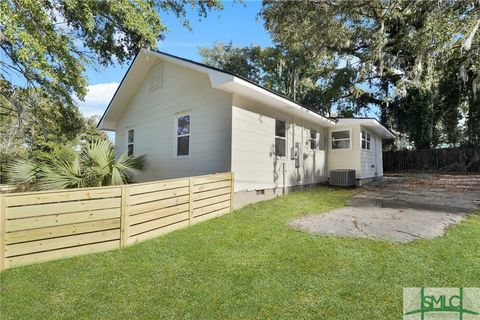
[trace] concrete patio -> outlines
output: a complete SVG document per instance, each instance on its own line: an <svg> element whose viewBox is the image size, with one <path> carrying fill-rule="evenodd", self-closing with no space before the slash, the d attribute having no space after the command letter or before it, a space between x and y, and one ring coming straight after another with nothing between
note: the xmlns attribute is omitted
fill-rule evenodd
<svg viewBox="0 0 480 320"><path fill-rule="evenodd" d="M452 175L430 174L412 174L387 175L384 181L370 184L364 187L365 191L355 196L349 201L348 206L328 212L297 217L287 224L293 228L313 234L376 239L405 243L418 239L429 239L443 235L448 226L458 223L469 214L480 209L480 175Z"/></svg>

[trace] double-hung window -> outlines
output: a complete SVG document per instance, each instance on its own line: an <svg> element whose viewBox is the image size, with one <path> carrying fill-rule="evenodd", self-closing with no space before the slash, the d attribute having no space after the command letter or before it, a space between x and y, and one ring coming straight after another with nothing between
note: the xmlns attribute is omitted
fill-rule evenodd
<svg viewBox="0 0 480 320"><path fill-rule="evenodd" d="M335 131L331 132L331 148L334 149L351 149L351 145L350 134L351 134L350 130L343 130L339 131Z"/></svg>
<svg viewBox="0 0 480 320"><path fill-rule="evenodd" d="M134 129L128 129L127 132L127 155L129 156L133 156L134 154Z"/></svg>
<svg viewBox="0 0 480 320"><path fill-rule="evenodd" d="M279 120L275 120L275 156L280 157L286 157L287 142L286 135L287 131L286 122L284 121Z"/></svg>
<svg viewBox="0 0 480 320"><path fill-rule="evenodd" d="M319 144L318 141L318 132L315 130L310 130L310 148L311 150L315 150L318 149Z"/></svg>
<svg viewBox="0 0 480 320"><path fill-rule="evenodd" d="M175 155L179 157L185 156L189 156L190 152L189 147L190 143L191 125L191 115L188 113L183 113L175 116Z"/></svg>
<svg viewBox="0 0 480 320"><path fill-rule="evenodd" d="M370 132L363 130L361 132L361 145L362 149L367 150L371 150L371 136Z"/></svg>

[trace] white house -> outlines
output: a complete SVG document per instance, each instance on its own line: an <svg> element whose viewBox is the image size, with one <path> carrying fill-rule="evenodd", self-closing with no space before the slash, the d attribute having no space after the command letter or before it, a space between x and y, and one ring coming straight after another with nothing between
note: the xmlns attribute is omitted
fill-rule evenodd
<svg viewBox="0 0 480 320"><path fill-rule="evenodd" d="M358 182L367 181L382 176L382 139L394 138L393 134L374 119L332 119L321 116L278 94L233 74L199 63L161 52L143 49L137 54L98 125L99 129L115 131L115 143L119 153L145 154L148 161L148 169L135 177L136 181L156 180L231 171L235 174L236 205L267 198L286 192L293 187L310 185L326 181L329 171L335 169L355 169Z"/></svg>

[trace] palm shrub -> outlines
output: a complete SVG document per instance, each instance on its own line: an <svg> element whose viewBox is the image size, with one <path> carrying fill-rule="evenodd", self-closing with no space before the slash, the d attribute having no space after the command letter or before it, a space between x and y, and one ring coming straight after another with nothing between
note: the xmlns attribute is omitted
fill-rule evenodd
<svg viewBox="0 0 480 320"><path fill-rule="evenodd" d="M50 161L47 163L37 163L31 160L18 160L11 165L8 171L8 178L10 183L29 189L36 190L45 190L79 188L118 185L128 183L132 175L144 169L146 163L144 155L138 156L129 156L125 153L116 158L116 150L109 140L100 140L89 142L82 146L80 151L76 153L71 157L67 157Z"/></svg>

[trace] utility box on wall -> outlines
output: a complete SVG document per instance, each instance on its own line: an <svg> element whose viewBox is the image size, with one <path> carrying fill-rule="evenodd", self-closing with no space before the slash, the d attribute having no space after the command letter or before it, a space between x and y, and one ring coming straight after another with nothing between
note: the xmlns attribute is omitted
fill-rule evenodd
<svg viewBox="0 0 480 320"><path fill-rule="evenodd" d="M356 186L356 174L355 170L349 169L338 169L336 170L331 170L329 173L329 184L332 186L347 187L351 187Z"/></svg>

